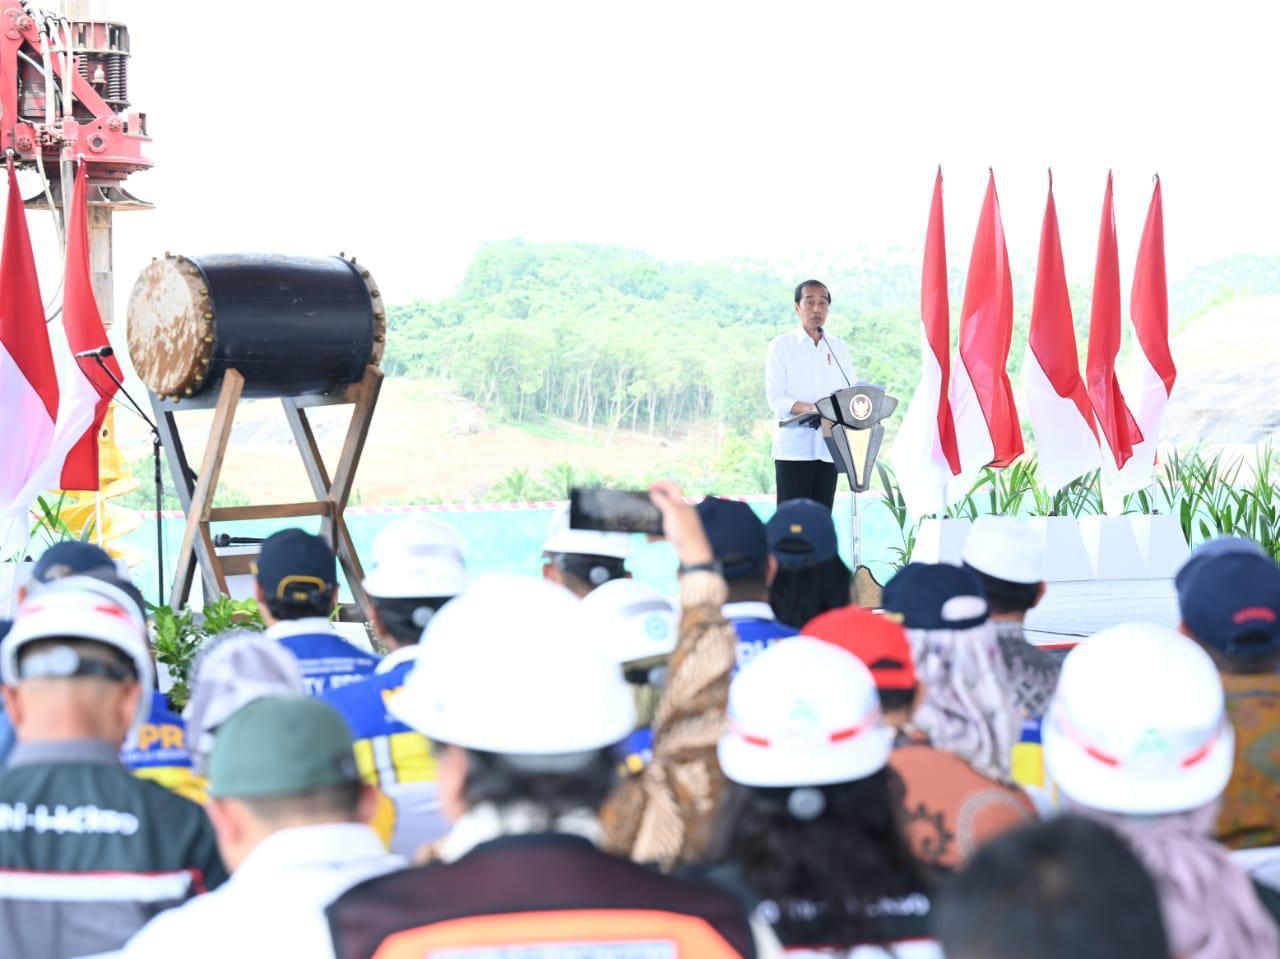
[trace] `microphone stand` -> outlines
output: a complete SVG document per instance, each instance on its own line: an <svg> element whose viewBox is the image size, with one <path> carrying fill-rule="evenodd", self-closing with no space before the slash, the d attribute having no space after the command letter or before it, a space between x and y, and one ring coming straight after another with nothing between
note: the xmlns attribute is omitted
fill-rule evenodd
<svg viewBox="0 0 1280 959"><path fill-rule="evenodd" d="M151 429L153 445L157 564L157 593L159 606L164 606L163 523L162 516L163 486L162 460L161 456L162 442L157 425L145 413L104 361L102 353L96 352L91 356L97 364L127 400L131 408Z"/></svg>

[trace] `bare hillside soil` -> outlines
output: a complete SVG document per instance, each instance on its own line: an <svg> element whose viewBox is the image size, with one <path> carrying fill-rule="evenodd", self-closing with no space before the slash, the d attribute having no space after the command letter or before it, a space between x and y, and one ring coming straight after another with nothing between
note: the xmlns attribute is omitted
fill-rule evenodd
<svg viewBox="0 0 1280 959"><path fill-rule="evenodd" d="M552 430L529 432L515 426L494 424L476 404L452 394L438 383L391 378L385 381L357 478L356 489L362 503L407 502L436 498L449 502L480 499L497 479L518 466L536 474L561 461L608 474L638 474L704 447L704 439L697 434L674 441L621 430L609 439L606 430L559 424ZM286 502L311 498L310 490L289 429L277 400L258 400L241 403L220 482L263 502ZM331 470L336 463L349 418L349 406L310 410L313 427ZM178 417L193 468L203 452L212 411L195 411ZM117 417L119 441L128 460L150 456L150 437L134 418Z"/></svg>

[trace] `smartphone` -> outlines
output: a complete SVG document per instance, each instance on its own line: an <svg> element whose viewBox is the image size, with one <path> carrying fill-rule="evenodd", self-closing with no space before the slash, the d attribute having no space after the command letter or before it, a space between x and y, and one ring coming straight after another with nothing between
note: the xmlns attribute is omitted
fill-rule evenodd
<svg viewBox="0 0 1280 959"><path fill-rule="evenodd" d="M600 488L571 488L570 493L570 528L616 532L641 533L658 536L662 535L661 513L651 500L648 491L619 490Z"/></svg>

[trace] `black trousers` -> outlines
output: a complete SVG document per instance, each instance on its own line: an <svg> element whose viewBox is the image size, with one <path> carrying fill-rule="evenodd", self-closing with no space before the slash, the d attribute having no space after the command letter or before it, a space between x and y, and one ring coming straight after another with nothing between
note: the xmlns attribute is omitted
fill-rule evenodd
<svg viewBox="0 0 1280 959"><path fill-rule="evenodd" d="M819 460L775 460L775 469L778 503L797 498L808 498L823 504L829 509L833 506L837 482L837 474L833 464Z"/></svg>

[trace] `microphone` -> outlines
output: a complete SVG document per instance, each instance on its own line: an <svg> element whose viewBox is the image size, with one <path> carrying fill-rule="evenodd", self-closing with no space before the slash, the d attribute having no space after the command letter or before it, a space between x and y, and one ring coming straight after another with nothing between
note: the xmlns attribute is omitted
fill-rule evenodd
<svg viewBox="0 0 1280 959"><path fill-rule="evenodd" d="M74 359L109 357L114 354L114 350L109 344L98 348L75 353Z"/></svg>
<svg viewBox="0 0 1280 959"><path fill-rule="evenodd" d="M853 386L846 372L843 368L826 338L824 328L820 326L818 329L819 337L827 348L829 354L837 366L846 382L846 386Z"/></svg>

